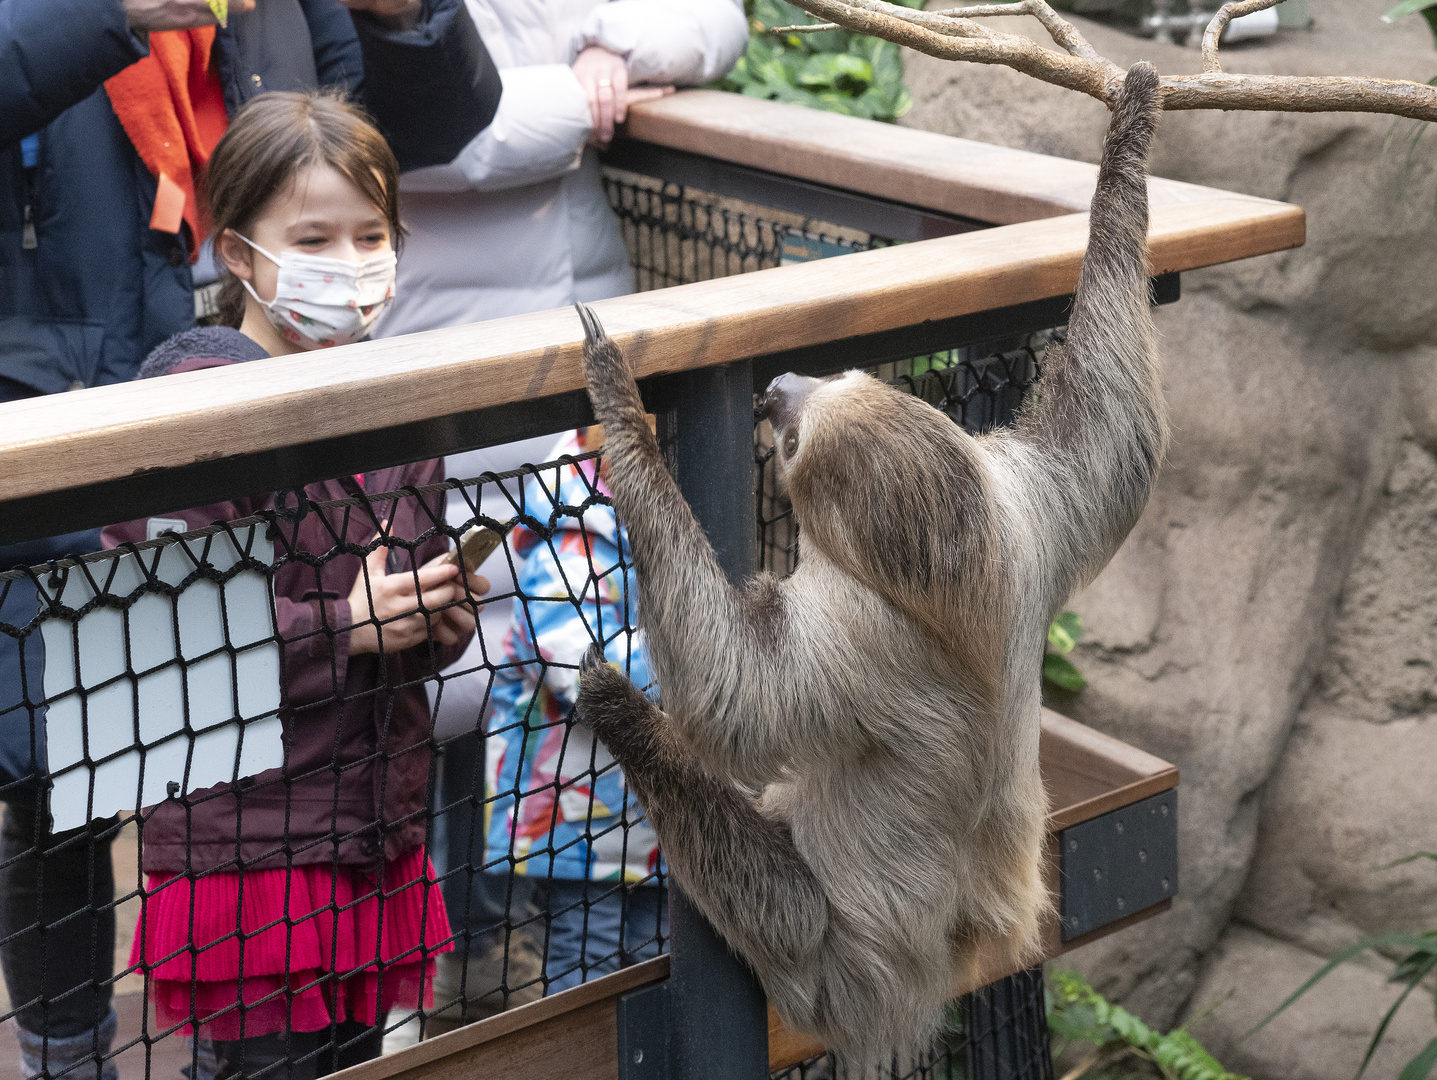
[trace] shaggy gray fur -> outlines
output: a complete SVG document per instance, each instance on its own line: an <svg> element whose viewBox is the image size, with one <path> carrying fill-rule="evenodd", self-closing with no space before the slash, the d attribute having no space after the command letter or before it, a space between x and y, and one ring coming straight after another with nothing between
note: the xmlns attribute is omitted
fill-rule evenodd
<svg viewBox="0 0 1437 1080"><path fill-rule="evenodd" d="M739 590L728 585L700 528L666 470L627 363L586 308L586 374L597 417L604 425L614 501L627 525L640 584L640 611L663 700L662 712L595 654L586 659L579 711L615 755L657 830L674 878L758 975L784 1021L861 1064L910 1054L934 1036L956 984L992 961L1022 965L1036 955L1049 900L1041 872L1047 805L1038 769L1040 667L1047 624L1071 591L1101 569L1138 518L1162 458L1166 433L1149 310L1145 162L1160 110L1155 69L1140 63L1127 74L1106 139L1085 257L1066 346L1051 351L1034 400L1013 429L975 440L930 406L856 372L770 395L778 460L802 529L800 567L785 582L761 574Z"/></svg>

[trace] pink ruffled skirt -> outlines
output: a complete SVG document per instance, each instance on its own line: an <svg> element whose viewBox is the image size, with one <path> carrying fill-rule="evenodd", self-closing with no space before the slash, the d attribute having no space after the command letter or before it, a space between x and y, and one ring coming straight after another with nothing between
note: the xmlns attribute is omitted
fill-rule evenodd
<svg viewBox="0 0 1437 1080"><path fill-rule="evenodd" d="M208 874L195 879L173 874L150 874L129 961L147 974L159 1025L224 1040L285 1031L314 1031L347 1020L376 1025L390 1008L432 1007L433 956L454 948L446 911L433 866L422 848L388 861L381 874L370 875L353 868L321 866Z"/></svg>

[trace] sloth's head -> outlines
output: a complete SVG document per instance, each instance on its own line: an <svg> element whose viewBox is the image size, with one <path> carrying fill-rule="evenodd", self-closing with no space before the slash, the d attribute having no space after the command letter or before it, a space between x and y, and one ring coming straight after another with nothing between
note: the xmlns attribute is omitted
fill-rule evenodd
<svg viewBox="0 0 1437 1080"><path fill-rule="evenodd" d="M946 415L919 399L860 372L852 371L820 380L788 373L772 381L764 397L763 413L773 427L778 467L807 543L896 604L927 622L941 613L948 618L959 596L970 595L997 540L982 453L975 441Z"/></svg>

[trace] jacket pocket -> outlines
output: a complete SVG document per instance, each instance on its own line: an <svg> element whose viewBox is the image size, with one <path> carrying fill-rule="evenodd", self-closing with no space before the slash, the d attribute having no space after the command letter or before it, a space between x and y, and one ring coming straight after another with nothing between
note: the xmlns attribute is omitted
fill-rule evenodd
<svg viewBox="0 0 1437 1080"><path fill-rule="evenodd" d="M104 325L98 322L75 320L42 320L23 315L0 319L0 375L47 394L94 385L104 354Z"/></svg>

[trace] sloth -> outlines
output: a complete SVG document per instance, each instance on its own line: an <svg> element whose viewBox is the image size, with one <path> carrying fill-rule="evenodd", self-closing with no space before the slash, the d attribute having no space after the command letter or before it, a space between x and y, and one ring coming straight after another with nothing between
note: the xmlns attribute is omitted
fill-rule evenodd
<svg viewBox="0 0 1437 1080"><path fill-rule="evenodd" d="M822 379L782 375L762 400L799 530L801 558L784 581L764 573L733 587L666 468L633 377L619 350L583 304L585 375L597 420L604 425L612 499L627 526L661 708L592 648L582 664L577 713L613 753L660 838L672 878L758 977L782 1020L853 1062L878 1062L919 1052L938 1032L956 983L1000 962L1015 970L1038 956L1040 928L1052 905L1041 872L1047 803L1038 764L1041 664L1047 625L1065 600L1104 566L1140 516L1164 453L1166 424L1149 307L1146 159L1161 109L1156 71L1138 63L1116 95L1091 209L1090 234L1065 343L1050 348L1035 392L1010 428L974 438L932 406L857 371Z"/></svg>

